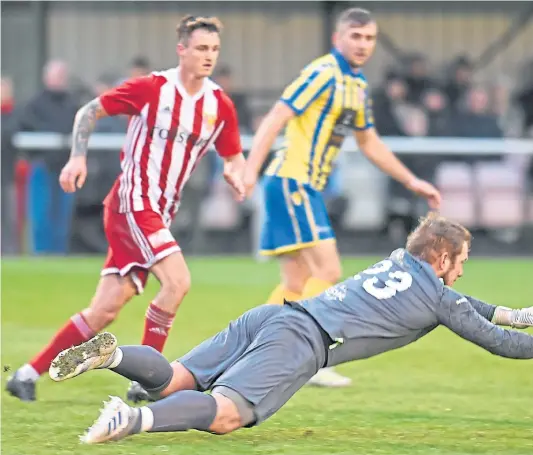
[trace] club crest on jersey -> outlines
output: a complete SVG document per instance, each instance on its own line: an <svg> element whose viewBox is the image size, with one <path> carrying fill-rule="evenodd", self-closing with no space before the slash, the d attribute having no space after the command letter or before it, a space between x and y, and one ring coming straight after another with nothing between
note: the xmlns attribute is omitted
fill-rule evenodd
<svg viewBox="0 0 533 455"><path fill-rule="evenodd" d="M203 118L203 123L206 130L211 131L213 130L217 119L217 116L204 113Z"/></svg>

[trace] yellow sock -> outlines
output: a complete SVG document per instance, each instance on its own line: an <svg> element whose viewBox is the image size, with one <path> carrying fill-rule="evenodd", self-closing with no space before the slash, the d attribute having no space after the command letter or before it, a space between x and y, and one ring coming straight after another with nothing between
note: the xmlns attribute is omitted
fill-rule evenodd
<svg viewBox="0 0 533 455"><path fill-rule="evenodd" d="M291 301L299 300L302 296L300 294L293 292L285 288L285 285L279 284L268 298L267 303L274 304L283 304L284 299Z"/></svg>
<svg viewBox="0 0 533 455"><path fill-rule="evenodd" d="M303 299L311 298L316 296L320 294L330 287L335 284L318 278L312 277L306 281L301 297Z"/></svg>

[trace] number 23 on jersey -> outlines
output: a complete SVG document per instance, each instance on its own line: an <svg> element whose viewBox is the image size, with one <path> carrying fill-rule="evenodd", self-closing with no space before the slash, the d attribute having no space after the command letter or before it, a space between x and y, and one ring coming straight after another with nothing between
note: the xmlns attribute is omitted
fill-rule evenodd
<svg viewBox="0 0 533 455"><path fill-rule="evenodd" d="M411 287L413 279L411 275L407 272L398 270L390 272L394 263L390 260L386 259L378 263L372 267L354 276L353 279L358 280L364 280L362 286L364 290L374 297L381 300L390 298L394 296L399 292L405 291ZM386 278L380 280L380 275ZM364 275L371 275L368 279ZM377 286L381 280L381 285Z"/></svg>

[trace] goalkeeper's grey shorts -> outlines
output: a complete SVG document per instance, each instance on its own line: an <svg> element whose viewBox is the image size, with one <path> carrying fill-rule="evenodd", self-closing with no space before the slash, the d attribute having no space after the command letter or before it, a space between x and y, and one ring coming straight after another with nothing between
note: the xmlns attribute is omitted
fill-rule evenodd
<svg viewBox="0 0 533 455"><path fill-rule="evenodd" d="M327 336L319 327L311 316L286 304L287 305L263 305L250 310L229 324L227 328L205 341L178 360L196 379L198 390L205 391L222 385L242 395L253 407L255 420L250 426L256 425L274 414L326 363L327 349Z"/></svg>

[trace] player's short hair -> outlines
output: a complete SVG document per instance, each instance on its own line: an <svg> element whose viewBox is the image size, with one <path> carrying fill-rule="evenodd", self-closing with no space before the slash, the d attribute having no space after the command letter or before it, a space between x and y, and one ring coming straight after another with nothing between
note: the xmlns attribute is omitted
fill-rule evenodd
<svg viewBox="0 0 533 455"><path fill-rule="evenodd" d="M348 24L351 26L362 27L370 23L374 22L372 15L368 10L360 8L350 8L345 10L338 16L336 24L337 28L342 25Z"/></svg>
<svg viewBox="0 0 533 455"><path fill-rule="evenodd" d="M178 42L186 45L190 37L195 30L202 29L214 33L221 33L223 26L220 20L215 17L208 17L188 15L181 19L176 28L177 32Z"/></svg>
<svg viewBox="0 0 533 455"><path fill-rule="evenodd" d="M468 229L467 229L459 223L441 216L434 212L430 212L426 217L422 217L418 225L411 234L407 237L406 250L412 255L428 262L435 260L442 252L447 251L453 261L461 253L465 241L470 249L472 236Z"/></svg>

